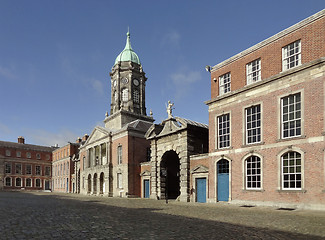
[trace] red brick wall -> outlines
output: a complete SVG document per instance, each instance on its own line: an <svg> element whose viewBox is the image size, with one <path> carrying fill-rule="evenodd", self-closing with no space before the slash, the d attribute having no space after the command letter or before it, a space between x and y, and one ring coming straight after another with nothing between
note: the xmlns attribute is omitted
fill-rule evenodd
<svg viewBox="0 0 325 240"><path fill-rule="evenodd" d="M320 58L325 56L325 17L324 17L314 22L283 37L235 61L211 73L211 100L219 95L219 76L231 71L231 91L239 89L246 85L246 64L259 58L261 58L261 71L262 79L268 78L281 72L282 70L282 47L283 47L297 40L301 39L301 63L303 64ZM216 78L216 83L212 80Z"/></svg>

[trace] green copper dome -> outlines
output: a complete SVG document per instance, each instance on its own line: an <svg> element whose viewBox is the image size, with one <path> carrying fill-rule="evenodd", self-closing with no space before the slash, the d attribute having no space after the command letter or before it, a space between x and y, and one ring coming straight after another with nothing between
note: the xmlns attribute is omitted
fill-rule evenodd
<svg viewBox="0 0 325 240"><path fill-rule="evenodd" d="M129 61L136 63L140 65L141 64L138 56L133 50L131 46L130 39L130 34L128 30L127 35L127 39L126 44L124 49L117 57L114 65L118 63L118 62L122 62Z"/></svg>

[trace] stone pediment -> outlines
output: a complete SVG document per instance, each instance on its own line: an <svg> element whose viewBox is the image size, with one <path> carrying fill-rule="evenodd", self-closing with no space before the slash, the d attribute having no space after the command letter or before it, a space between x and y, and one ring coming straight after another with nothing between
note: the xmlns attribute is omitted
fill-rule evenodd
<svg viewBox="0 0 325 240"><path fill-rule="evenodd" d="M147 170L145 171L144 171L139 175L142 176L151 176L151 172Z"/></svg>
<svg viewBox="0 0 325 240"><path fill-rule="evenodd" d="M97 127L99 126L95 127L88 139L86 143L86 144L90 144L99 140L106 137L110 134L110 131L102 127Z"/></svg>
<svg viewBox="0 0 325 240"><path fill-rule="evenodd" d="M205 166L201 165L200 165L196 167L191 170L192 175L193 174L200 173L207 173L209 172L209 168Z"/></svg>

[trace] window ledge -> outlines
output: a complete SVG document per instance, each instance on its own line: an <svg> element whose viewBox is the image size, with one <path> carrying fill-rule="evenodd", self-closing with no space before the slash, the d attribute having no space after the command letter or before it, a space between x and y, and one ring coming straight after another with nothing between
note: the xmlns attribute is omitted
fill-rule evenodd
<svg viewBox="0 0 325 240"><path fill-rule="evenodd" d="M251 147L262 145L266 144L264 143L266 142L260 142L258 143L246 144L241 146L242 148Z"/></svg>
<svg viewBox="0 0 325 240"><path fill-rule="evenodd" d="M265 190L263 189L242 189L242 192L265 192Z"/></svg>
<svg viewBox="0 0 325 240"><path fill-rule="evenodd" d="M294 190L280 189L281 190L277 190L277 192L282 193L305 193L308 191L304 189L298 190Z"/></svg>
<svg viewBox="0 0 325 240"><path fill-rule="evenodd" d="M300 136L291 137L278 139L277 138L276 142L283 142L293 140L301 139L305 139L306 137L306 135L302 135Z"/></svg>

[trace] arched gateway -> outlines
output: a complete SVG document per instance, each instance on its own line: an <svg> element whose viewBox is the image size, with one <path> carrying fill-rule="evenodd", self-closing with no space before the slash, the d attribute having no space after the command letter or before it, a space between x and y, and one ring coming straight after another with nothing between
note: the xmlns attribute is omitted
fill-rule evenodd
<svg viewBox="0 0 325 240"><path fill-rule="evenodd" d="M169 118L158 125L154 125L147 131L146 138L151 141L151 162L150 181L151 185L150 198L159 199L164 199L168 196L168 199L176 199L186 202L190 200L190 156L196 154L208 152L208 126L182 118L169 116Z"/></svg>

